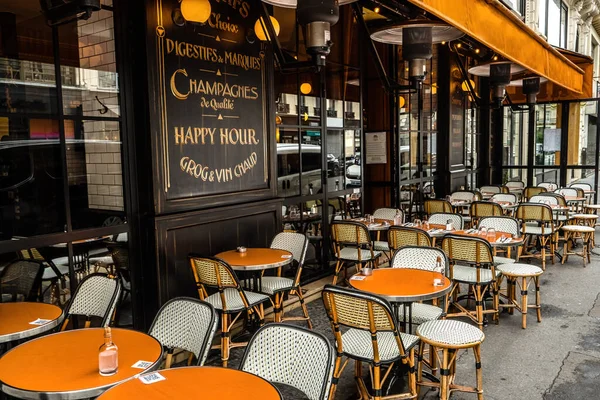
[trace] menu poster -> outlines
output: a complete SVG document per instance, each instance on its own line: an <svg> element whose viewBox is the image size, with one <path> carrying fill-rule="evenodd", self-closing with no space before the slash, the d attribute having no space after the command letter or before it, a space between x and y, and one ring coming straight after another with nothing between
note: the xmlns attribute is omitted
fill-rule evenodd
<svg viewBox="0 0 600 400"><path fill-rule="evenodd" d="M451 97L450 108L450 165L456 166L465 164L464 125L464 120L463 97L460 91L454 91Z"/></svg>
<svg viewBox="0 0 600 400"><path fill-rule="evenodd" d="M386 132L370 132L365 134L366 148L366 164L387 164L387 153L386 136Z"/></svg>
<svg viewBox="0 0 600 400"><path fill-rule="evenodd" d="M185 21L179 10L179 0L155 0L156 23L152 32L156 72L150 85L156 99L154 120L161 151L157 156L161 167L163 190L167 200L263 189L268 187L268 156L265 75L265 55L261 43L254 35L253 28L259 16L259 2L240 0L210 0L210 18L203 24Z"/></svg>

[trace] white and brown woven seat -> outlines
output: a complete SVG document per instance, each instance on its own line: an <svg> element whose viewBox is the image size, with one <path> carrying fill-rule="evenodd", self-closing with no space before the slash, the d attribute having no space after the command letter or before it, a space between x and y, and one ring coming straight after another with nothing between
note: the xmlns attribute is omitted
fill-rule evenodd
<svg viewBox="0 0 600 400"><path fill-rule="evenodd" d="M419 360L417 376L417 385L435 387L440 389L440 400L448 400L452 391L461 391L477 394L479 400L483 400L483 391L480 344L486 339L484 333L476 327L464 322L453 320L438 320L427 322L419 326L416 332L421 341L419 349ZM473 348L476 371L476 387L457 385L455 381L457 354L459 350ZM434 348L435 356L439 359L441 377L440 382L425 382L422 378L422 372L423 366L422 357L425 345L429 345Z"/></svg>
<svg viewBox="0 0 600 400"><path fill-rule="evenodd" d="M486 227L488 229L492 228L497 232L506 233L508 237L521 237L519 222L514 218L507 216L494 216L492 217L488 217L482 218L479 222L478 228ZM519 253L521 248L519 245L516 254L516 259L511 257L512 251L511 247L506 248L506 257L500 256L498 254L498 249L494 247L494 261L495 265L518 262Z"/></svg>
<svg viewBox="0 0 600 400"><path fill-rule="evenodd" d="M590 247L592 239L592 235L596 232L594 228L588 226L578 225L566 225L562 227L564 234L564 238L562 264L564 264L568 259L568 255L576 255L582 257L584 267L586 266L586 262L592 262L590 257L591 251ZM571 243L573 243L579 239L582 241L583 247L581 252L573 251L570 247Z"/></svg>
<svg viewBox="0 0 600 400"><path fill-rule="evenodd" d="M404 221L404 214L401 210L393 208L378 208L373 213L373 217L376 219L382 219L392 221L398 216L403 223ZM381 231L378 231L376 240L373 243L374 250L382 252L388 260L391 256L390 249L388 241L384 240L381 240Z"/></svg>
<svg viewBox="0 0 600 400"><path fill-rule="evenodd" d="M346 275L348 264L355 264L358 272L362 269L363 265L371 265L376 268L378 259L383 253L375 250L367 227L363 223L352 221L336 221L331 224L331 231L335 255L337 260L332 284L336 284L339 273L343 270Z"/></svg>
<svg viewBox="0 0 600 400"><path fill-rule="evenodd" d="M543 270L539 267L531 264L516 263L497 265L497 270L501 272L502 276L499 280L499 287L503 278L507 279L507 288L505 294L500 294L509 302L505 304L500 304L500 307L509 309L511 315L516 308L522 315L522 328L526 330L527 314L529 308L536 309L538 322L541 322L541 307L540 284L539 277L543 274ZM528 304L528 289L533 281L535 288L535 304L532 305ZM517 301L517 287L519 287L521 296L520 302Z"/></svg>
<svg viewBox="0 0 600 400"><path fill-rule="evenodd" d="M364 292L330 285L326 285L322 292L322 299L336 339L337 353L332 389L329 398L333 398L338 381L350 358L355 361L355 378L361 399L416 399L417 395L414 362L414 352L419 341L416 336L400 332L390 304L385 300L377 296ZM384 396L382 388L390 372L396 363L406 364L408 368L407 392ZM367 383L363 378L362 363L369 364L372 392L367 387ZM342 328L349 328L342 334Z"/></svg>
<svg viewBox="0 0 600 400"><path fill-rule="evenodd" d="M546 266L546 258L550 257L552 264L554 264L554 257L558 233L558 229L555 225L555 221L551 207L545 204L535 203L521 203L517 209L516 214L516 218L521 222L522 226L521 230L525 238L525 242L524 249L519 258L537 258L542 260L542 269L545 270ZM527 247L533 247L536 245L536 241L542 251L538 254L528 251Z"/></svg>

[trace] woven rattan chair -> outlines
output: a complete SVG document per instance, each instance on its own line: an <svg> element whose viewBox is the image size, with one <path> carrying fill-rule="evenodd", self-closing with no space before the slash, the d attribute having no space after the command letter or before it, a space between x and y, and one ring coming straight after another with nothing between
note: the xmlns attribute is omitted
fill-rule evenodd
<svg viewBox="0 0 600 400"><path fill-rule="evenodd" d="M469 212L469 207L472 202L480 201L479 194L475 192L469 191L456 191L451 194L451 202L462 201L466 202L464 206L455 206L456 210L453 212L456 212L463 216L464 223L468 226L471 222L471 218Z"/></svg>
<svg viewBox="0 0 600 400"><path fill-rule="evenodd" d="M218 318L213 306L197 299L185 297L178 297L170 300L161 307L154 320L149 330L149 334L158 340L166 350L165 368L171 368L173 352L176 348L191 352L188 364L192 362L192 355L196 357L198 366L203 366L209 352L218 324Z"/></svg>
<svg viewBox="0 0 600 400"><path fill-rule="evenodd" d="M504 186L508 187L511 193L517 192L521 191L522 192L525 187L525 183L521 181L507 181Z"/></svg>
<svg viewBox="0 0 600 400"><path fill-rule="evenodd" d="M500 186L493 186L489 185L491 186L482 186L479 190L481 194L485 193L498 194L502 193L502 190Z"/></svg>
<svg viewBox="0 0 600 400"><path fill-rule="evenodd" d="M522 328L526 330L528 308L536 309L538 323L541 322L540 276L544 273L542 269L534 265L518 263L497 265L497 269L501 274L498 281L498 287L500 288L503 278L507 279L507 286L506 293L501 295L506 298L507 302L499 304L501 308L507 308L512 315L515 309L522 313ZM532 305L528 304L528 289L532 282L535 287L535 304ZM519 291L521 298L519 303L517 300L517 287L519 287Z"/></svg>
<svg viewBox="0 0 600 400"><path fill-rule="evenodd" d="M591 191L592 189L592 185L588 183L580 182L578 183L573 183L568 186L571 188L579 188L585 191Z"/></svg>
<svg viewBox="0 0 600 400"><path fill-rule="evenodd" d="M65 317L61 329L63 331L68 327L69 321L73 319L73 327L77 326L76 316L85 316L85 321L84 329L91 326L91 317L97 317L101 318L101 322L100 326L104 327L109 326L112 317L120 295L121 287L119 280L105 274L95 273L87 276L80 282L73 296L68 303L63 313Z"/></svg>
<svg viewBox="0 0 600 400"><path fill-rule="evenodd" d="M262 326L251 339L241 361L240 370L259 376L270 382L288 385L293 387L304 393L309 400L327 400L331 388L335 359L334 349L324 335L292 325L275 323ZM250 393L248 398L253 397Z"/></svg>
<svg viewBox="0 0 600 400"><path fill-rule="evenodd" d="M525 201L529 201L530 198L536 195L547 192L546 188L542 187L526 187L523 193L523 197Z"/></svg>
<svg viewBox="0 0 600 400"><path fill-rule="evenodd" d="M294 279L287 278L281 276L281 270L278 271L278 276L263 276L261 282L262 293L273 296L275 322L281 322L285 320L304 320L307 322L309 329L312 329L312 325L304 299L300 282L303 266L308 245L308 237L299 233L279 233L274 238L270 247L274 249L286 250L292 253L294 261L297 267L296 273ZM298 296L303 313L303 317L292 317L284 318L284 310L283 303L285 294Z"/></svg>
<svg viewBox="0 0 600 400"><path fill-rule="evenodd" d="M343 362L343 358L353 359L356 365L355 376L361 399L414 399L417 395L414 364L414 352L419 340L416 336L399 331L397 322L390 305L387 301L377 296L355 290L326 285L322 292L323 302L336 339L337 352L332 389L330 399L334 395L337 383L348 361ZM408 392L384 397L382 392L382 388L391 370L398 361L408 365ZM369 363L373 394L370 393L362 376L362 362ZM388 365L387 373L383 374L382 367ZM349 328L342 333L341 327Z"/></svg>
<svg viewBox="0 0 600 400"><path fill-rule="evenodd" d="M518 221L514 218L506 216L498 216L496 217L485 217L480 220L478 228L486 227L488 229L492 228L498 233L506 233L508 237L520 237L520 226ZM512 249L508 246L505 258L497 255L497 249L494 248L494 262L496 266L502 264L513 263L519 260L519 252L518 250L516 259L511 258Z"/></svg>
<svg viewBox="0 0 600 400"><path fill-rule="evenodd" d="M484 326L484 314L493 314L494 321L498 322L498 299L497 280L498 274L495 269L492 249L489 243L482 238L461 236L450 234L442 238L442 248L447 255L450 262L450 279L454 282L448 298L453 300L447 302L446 311L447 317L469 317L473 322L477 323L480 329ZM461 283L469 286L469 293L473 294L475 302L475 310L469 310L459 302L458 294ZM492 309L486 309L485 304L486 292L491 293L493 302ZM448 304L454 307L459 311L455 313L448 313Z"/></svg>
<svg viewBox="0 0 600 400"><path fill-rule="evenodd" d="M404 214L401 210L393 208L379 208L373 212L373 217L377 219L394 220L397 214L400 218L402 223L404 222ZM381 233L379 230L377 233L377 239L373 243L374 249L378 251L382 251L385 256L389 259L390 258L389 235L387 240L381 240Z"/></svg>
<svg viewBox="0 0 600 400"><path fill-rule="evenodd" d="M436 199L428 199L430 200L425 200L424 205L425 214L430 215L437 213L452 213L453 211L452 205L448 201L444 200Z"/></svg>
<svg viewBox="0 0 600 400"><path fill-rule="evenodd" d="M439 396L440 400L448 400L452 391L459 391L477 394L478 400L483 400L483 385L480 346L485 337L482 331L467 323L454 320L437 320L424 323L417 328L417 334L421 341L419 348L419 360L423 360L424 345L429 345L434 348L434 355L438 358L441 370L441 378L439 382L425 382L422 378L422 368L423 362L419 361L418 370L418 385L439 388L440 392ZM455 384L455 380L457 356L459 350L473 348L476 371L476 387L469 387Z"/></svg>
<svg viewBox="0 0 600 400"><path fill-rule="evenodd" d="M470 213L472 224L472 226L476 226L481 218L492 216L502 216L504 213L502 208L499 204L489 201L478 201L472 203L470 207Z"/></svg>
<svg viewBox="0 0 600 400"><path fill-rule="evenodd" d="M464 229L464 219L462 215L453 213L437 213L429 216L429 223L436 225L446 225L448 220L452 222L454 229L459 230Z"/></svg>
<svg viewBox="0 0 600 400"><path fill-rule="evenodd" d="M396 226L391 226L388 233L389 248L394 252L400 248L406 246L426 246L430 247L432 244L432 240L427 232L419 228Z"/></svg>
<svg viewBox="0 0 600 400"><path fill-rule="evenodd" d="M517 209L516 214L516 218L522 223L521 231L525 236L525 241L524 251L521 253L520 258L537 258L542 260L542 269L545 270L546 262L546 258L550 256L552 264L554 264L554 255L556 243L556 239L558 231L555 226L552 210L548 205L536 203L521 203ZM541 249L541 254L535 254L528 251L528 248L535 246L534 240L538 242ZM549 255L547 252L547 246L549 246Z"/></svg>
<svg viewBox="0 0 600 400"><path fill-rule="evenodd" d="M249 319L254 315L258 317L260 324L264 321L264 303L271 300L266 295L243 290L237 277L229 265L224 261L216 258L202 257L195 255L190 255L189 259L196 283L200 299L211 304L221 316L221 342L219 346L213 346L221 349L222 364L225 368L228 364L230 348L245 347L248 342L233 343L230 338L230 329L243 314L247 314ZM216 293L209 295L208 289L217 289Z"/></svg>
<svg viewBox="0 0 600 400"><path fill-rule="evenodd" d="M515 204L517 203L518 199L516 195L511 193L499 193L501 194L496 194L489 199L492 201L503 202L507 202Z"/></svg>
<svg viewBox="0 0 600 400"><path fill-rule="evenodd" d="M20 260L9 263L0 273L0 302L9 301L16 301L22 298L23 301L35 301L40 300L41 288L41 278L45 267L42 262L30 260Z"/></svg>
<svg viewBox="0 0 600 400"><path fill-rule="evenodd" d="M363 264L370 264L376 268L378 259L382 254L382 252L375 250L367 228L364 224L352 221L334 221L331 225L331 229L334 247L335 255L337 259L333 281L334 286L337 281L339 273L344 269L345 274L349 263L355 263L358 273L362 268Z"/></svg>
<svg viewBox="0 0 600 400"><path fill-rule="evenodd" d="M580 193L577 189L579 188L575 187L571 186L572 187L564 188L560 188L555 190L554 193L556 193L566 197L577 197L581 194Z"/></svg>
<svg viewBox="0 0 600 400"><path fill-rule="evenodd" d="M538 187L542 187L546 189L548 191L546 192L551 192L557 189L557 185L555 183L547 182L542 182L537 185Z"/></svg>

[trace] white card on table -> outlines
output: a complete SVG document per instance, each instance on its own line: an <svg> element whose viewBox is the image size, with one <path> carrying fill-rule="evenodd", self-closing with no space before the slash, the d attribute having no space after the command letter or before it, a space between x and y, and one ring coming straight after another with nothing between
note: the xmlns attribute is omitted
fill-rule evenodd
<svg viewBox="0 0 600 400"><path fill-rule="evenodd" d="M153 363L148 361L138 360L133 366L132 364L132 368L142 369L146 369L150 367Z"/></svg>
<svg viewBox="0 0 600 400"><path fill-rule="evenodd" d="M52 320L37 318L39 319L34 320L28 324L35 325L39 326L44 325L51 322Z"/></svg>
<svg viewBox="0 0 600 400"><path fill-rule="evenodd" d="M142 383L146 384L150 384L165 380L167 379L158 372L154 372L152 373L143 375L138 378Z"/></svg>
<svg viewBox="0 0 600 400"><path fill-rule="evenodd" d="M365 276L360 275L356 275L352 277L351 276L350 280L363 280L367 277Z"/></svg>

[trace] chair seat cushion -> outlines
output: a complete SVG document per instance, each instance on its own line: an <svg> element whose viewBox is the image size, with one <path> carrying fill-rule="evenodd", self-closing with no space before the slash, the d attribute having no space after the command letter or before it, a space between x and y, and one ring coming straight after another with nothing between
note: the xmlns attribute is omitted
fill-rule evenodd
<svg viewBox="0 0 600 400"><path fill-rule="evenodd" d="M342 260L353 261L359 261L359 249L349 247L345 247L340 250L340 254L339 258ZM360 259L363 261L369 261L378 257L381 256L381 251L373 251L373 258L371 258L371 254L370 250L364 249L360 249Z"/></svg>
<svg viewBox="0 0 600 400"><path fill-rule="evenodd" d="M275 293L275 292L291 290L294 284L294 280L289 278L281 277L266 276L261 279L261 284L262 292L271 295Z"/></svg>
<svg viewBox="0 0 600 400"><path fill-rule="evenodd" d="M456 265L453 268L453 280L465 283L477 283L477 268L468 266ZM491 269L484 268L480 268L480 283L488 283L492 281L492 273ZM496 270L496 277L501 274Z"/></svg>
<svg viewBox="0 0 600 400"><path fill-rule="evenodd" d="M590 233L595 232L595 229L587 226L575 225L566 225L562 227L563 231L573 232L586 233Z"/></svg>
<svg viewBox="0 0 600 400"><path fill-rule="evenodd" d="M387 252L390 251L389 244L387 241L374 241L373 245L375 250L379 251L383 251Z"/></svg>
<svg viewBox="0 0 600 400"><path fill-rule="evenodd" d="M498 256L494 256L493 259L495 265L506 264L515 263L516 261L515 259L504 257Z"/></svg>
<svg viewBox="0 0 600 400"><path fill-rule="evenodd" d="M598 215L594 214L575 214L570 217L577 219L594 220L598 219Z"/></svg>
<svg viewBox="0 0 600 400"><path fill-rule="evenodd" d="M417 335L426 342L441 343L450 346L461 346L480 343L484 340L484 335L482 331L476 327L467 323L455 320L437 320L430 321L420 325L417 329Z"/></svg>
<svg viewBox="0 0 600 400"><path fill-rule="evenodd" d="M246 309L238 290L233 288L224 289L227 311L240 311ZM269 297L263 294L248 291L244 291L250 307L269 300ZM207 297L205 301L211 304L218 310L222 311L223 307L220 294L218 292Z"/></svg>
<svg viewBox="0 0 600 400"><path fill-rule="evenodd" d="M443 310L439 307L433 305L421 303L412 303L412 324L416 325L424 323L428 321L435 320L439 319L443 314ZM399 307L398 310L397 317L399 322L403 322L405 317L404 314L404 307Z"/></svg>
<svg viewBox="0 0 600 400"><path fill-rule="evenodd" d="M504 275L509 276L514 276L518 277L531 276L542 275L543 271L540 267L533 265L521 263L513 263L509 264L505 264L499 265L495 268Z"/></svg>
<svg viewBox="0 0 600 400"><path fill-rule="evenodd" d="M529 225L525 225L523 232L524 234L541 235L550 235L556 231L555 229L551 229L547 227L543 229L543 233L542 231L542 227L535 226Z"/></svg>
<svg viewBox="0 0 600 400"><path fill-rule="evenodd" d="M350 356L364 360L373 360L373 347L370 334L368 331L356 329L350 329L342 334L342 344L344 353ZM378 332L377 337L379 348L381 362L392 362L400 357L400 351L393 333L391 332ZM414 335L400 333L401 339L406 351L413 347L420 340Z"/></svg>

